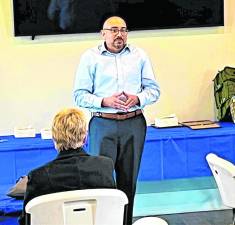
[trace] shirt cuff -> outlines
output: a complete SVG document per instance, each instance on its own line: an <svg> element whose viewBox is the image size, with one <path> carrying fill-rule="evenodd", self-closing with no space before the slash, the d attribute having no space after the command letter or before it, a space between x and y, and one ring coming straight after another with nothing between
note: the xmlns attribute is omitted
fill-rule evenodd
<svg viewBox="0 0 235 225"><path fill-rule="evenodd" d="M101 105L103 98L104 97L96 97L94 100L93 104L95 108L101 108L102 106Z"/></svg>
<svg viewBox="0 0 235 225"><path fill-rule="evenodd" d="M139 93L140 94L137 94L138 99L139 97L139 104L140 108L143 108L145 105L145 103L144 99L145 99L143 94Z"/></svg>

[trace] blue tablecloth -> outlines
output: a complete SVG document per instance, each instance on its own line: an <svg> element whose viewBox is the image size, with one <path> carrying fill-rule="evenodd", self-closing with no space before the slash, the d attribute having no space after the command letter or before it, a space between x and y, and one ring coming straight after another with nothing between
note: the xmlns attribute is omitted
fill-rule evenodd
<svg viewBox="0 0 235 225"><path fill-rule="evenodd" d="M235 124L231 123L220 123L221 128L198 130L192 130L186 127L170 128L160 128L148 127L142 160L138 180L141 181L152 181L170 179L210 176L211 172L206 162L205 157L208 152L213 152L235 163ZM32 169L39 166L56 157L57 151L54 149L53 140L42 140L39 134L34 138L14 138L14 136L0 136L0 212L5 213L11 213L22 209L22 201L11 199L5 195L9 187L14 184L17 179L22 175L26 174Z"/></svg>
<svg viewBox="0 0 235 225"><path fill-rule="evenodd" d="M160 128L148 127L139 176L138 180L157 180L177 178L181 178L207 176L212 175L205 160L206 153L213 152L235 163L235 124L231 123L221 123L221 128L206 129L200 130L193 130L187 127L167 128ZM0 136L0 184L13 184L20 176L28 173L32 169L41 165L46 162L55 158L57 153L54 147L52 140L42 140L39 134L34 138L14 138L14 136Z"/></svg>
<svg viewBox="0 0 235 225"><path fill-rule="evenodd" d="M53 140L42 140L39 134L34 138L14 138L14 136L1 136L0 139L0 184L13 184L19 177L28 173L31 169L35 168L52 159L57 155L55 148L54 150Z"/></svg>
<svg viewBox="0 0 235 225"><path fill-rule="evenodd" d="M19 212L22 210L23 204L23 200L19 200L6 196L6 193L8 189L13 185L10 184L6 185L2 185L1 183L0 188L0 216L14 213Z"/></svg>
<svg viewBox="0 0 235 225"><path fill-rule="evenodd" d="M220 128L193 130L187 127L167 128L158 128L148 127L146 140L141 165L139 176L139 180L158 180L180 178L185 178L206 176L210 176L211 172L207 164L205 157L209 152L213 152L235 163L235 124L227 122L222 122Z"/></svg>

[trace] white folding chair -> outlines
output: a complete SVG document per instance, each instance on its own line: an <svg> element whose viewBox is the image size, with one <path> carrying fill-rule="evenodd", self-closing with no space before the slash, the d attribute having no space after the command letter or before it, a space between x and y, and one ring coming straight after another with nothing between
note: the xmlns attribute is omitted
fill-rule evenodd
<svg viewBox="0 0 235 225"><path fill-rule="evenodd" d="M115 189L87 189L81 190L70 191L55 193L39 196L35 198L28 202L26 206L26 213L30 214L30 221L31 225L123 225L125 206L128 202L127 196L122 191Z"/></svg>
<svg viewBox="0 0 235 225"><path fill-rule="evenodd" d="M209 153L206 157L206 159L212 172L216 182L223 204L233 209L233 225L235 224L235 165L228 161L220 157L213 153Z"/></svg>
<svg viewBox="0 0 235 225"><path fill-rule="evenodd" d="M145 217L141 218L135 221L132 225L168 225L168 223L164 220L158 217Z"/></svg>

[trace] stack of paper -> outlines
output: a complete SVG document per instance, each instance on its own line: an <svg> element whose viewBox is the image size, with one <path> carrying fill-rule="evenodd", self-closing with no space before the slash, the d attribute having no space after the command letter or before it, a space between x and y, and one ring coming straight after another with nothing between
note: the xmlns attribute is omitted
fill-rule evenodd
<svg viewBox="0 0 235 225"><path fill-rule="evenodd" d="M52 139L52 133L50 128L44 128L42 129L41 130L41 138L44 139Z"/></svg>
<svg viewBox="0 0 235 225"><path fill-rule="evenodd" d="M35 137L36 133L35 134L35 129L30 126L26 127L15 127L14 130L14 136L17 138L31 137Z"/></svg>
<svg viewBox="0 0 235 225"><path fill-rule="evenodd" d="M175 114L171 114L171 115L159 118L155 118L155 126L158 127L169 127L178 126L179 124L178 119Z"/></svg>

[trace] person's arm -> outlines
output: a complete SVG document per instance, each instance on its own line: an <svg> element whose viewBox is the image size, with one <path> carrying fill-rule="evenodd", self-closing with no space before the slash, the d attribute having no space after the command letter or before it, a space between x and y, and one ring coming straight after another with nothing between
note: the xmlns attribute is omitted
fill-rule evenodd
<svg viewBox="0 0 235 225"><path fill-rule="evenodd" d="M22 214L19 216L18 221L20 225L29 225L28 221L26 224L26 216L27 216L26 214L25 207L28 202L33 198L34 198L34 193L36 193L36 191L33 179L32 180L32 175L30 172L28 175L28 181L26 191L25 193L23 207Z"/></svg>
<svg viewBox="0 0 235 225"><path fill-rule="evenodd" d="M114 165L112 159L105 156L99 156L99 165L98 167L100 171L100 175L99 182L100 187L107 188L116 188L116 185L114 177Z"/></svg>
<svg viewBox="0 0 235 225"><path fill-rule="evenodd" d="M92 62L92 57L91 52L88 51L82 55L81 59L76 72L76 76L75 78L73 95L74 101L76 106L87 108L101 108L102 97L99 97L93 94L94 82L95 70L95 66L93 60Z"/></svg>
<svg viewBox="0 0 235 225"><path fill-rule="evenodd" d="M57 2L59 0L51 0L47 10L47 14L49 19L53 21L57 20L56 19L56 15L60 9L59 8Z"/></svg>
<svg viewBox="0 0 235 225"><path fill-rule="evenodd" d="M68 30L71 29L71 31L72 31L75 19L75 15L74 10L76 13L77 7L75 6L79 3L76 2L80 0L73 1L75 0L62 0L64 1L60 1L60 7L59 24L60 28L64 30Z"/></svg>
<svg viewBox="0 0 235 225"><path fill-rule="evenodd" d="M150 61L147 55L143 52L142 51L143 56L142 73L142 90L141 92L137 94L139 101L139 103L142 108L147 105L155 102L159 99L160 95L160 88L157 82L156 81L152 66Z"/></svg>
<svg viewBox="0 0 235 225"><path fill-rule="evenodd" d="M19 216L18 221L20 225L30 225L30 223L26 223L27 215L25 209L25 207L30 200L40 195L44 194L43 188L48 188L44 185L45 183L45 177L47 176L43 176L43 171L41 170L33 170L35 171L31 171L28 175L28 179L26 191L25 193L23 207L22 214ZM40 179L44 179L44 182ZM46 183L48 183L47 181Z"/></svg>

